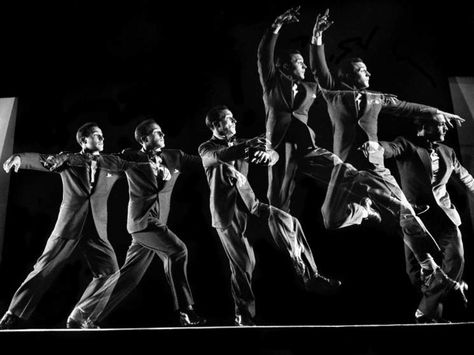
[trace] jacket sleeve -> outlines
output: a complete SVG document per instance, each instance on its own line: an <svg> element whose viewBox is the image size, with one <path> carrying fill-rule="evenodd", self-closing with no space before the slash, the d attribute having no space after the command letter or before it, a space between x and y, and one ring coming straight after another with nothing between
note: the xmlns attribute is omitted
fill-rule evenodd
<svg viewBox="0 0 474 355"><path fill-rule="evenodd" d="M259 44L257 54L257 62L259 77L262 86L264 90L271 86L270 82L274 78L276 70L274 60L274 53L278 34L274 34L270 29L265 32Z"/></svg>
<svg viewBox="0 0 474 355"><path fill-rule="evenodd" d="M437 109L432 107L420 104L413 103L400 100L394 95L386 94L382 94L382 112L391 114L396 116L405 117L412 119L414 119L420 116L424 116L428 117L437 113Z"/></svg>
<svg viewBox="0 0 474 355"><path fill-rule="evenodd" d="M27 153L20 153L16 155L20 156L21 162L20 169L36 170L46 172L57 172L57 170L53 171L49 169L48 157L55 155L47 154L33 153L29 152Z"/></svg>
<svg viewBox="0 0 474 355"><path fill-rule="evenodd" d="M179 149L180 157L180 163L182 167L182 169L186 171L189 170L201 169L202 165L202 160L200 156L188 154L180 150Z"/></svg>
<svg viewBox="0 0 474 355"><path fill-rule="evenodd" d="M472 194L474 194L474 179L472 175L462 166L458 160L454 151L452 151L452 155L453 167L454 173L458 179L462 182L471 193Z"/></svg>
<svg viewBox="0 0 474 355"><path fill-rule="evenodd" d="M401 137L397 137L395 140L390 142L386 141L379 141L379 142L382 146L384 149L384 158L386 159L393 158L397 158L401 156L409 150L409 144L407 140L405 138Z"/></svg>
<svg viewBox="0 0 474 355"><path fill-rule="evenodd" d="M202 163L204 167L208 167L218 165L222 163L244 158L248 155L248 150L246 146L245 142L234 145L235 146L227 147L219 146L210 142L206 142L201 145L198 149L200 155L202 159Z"/></svg>
<svg viewBox="0 0 474 355"><path fill-rule="evenodd" d="M324 45L318 45L310 44L310 50L309 57L310 67L313 74L320 86L324 89L329 90L334 89L337 85L336 79L332 75L327 65L325 53Z"/></svg>

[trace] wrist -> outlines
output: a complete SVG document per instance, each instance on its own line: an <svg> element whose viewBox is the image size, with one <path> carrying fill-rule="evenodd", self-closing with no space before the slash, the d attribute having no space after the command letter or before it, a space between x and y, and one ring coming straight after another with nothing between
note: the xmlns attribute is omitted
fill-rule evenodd
<svg viewBox="0 0 474 355"><path fill-rule="evenodd" d="M278 23L273 23L271 27L272 31L274 34L278 34L278 33L282 26L282 24Z"/></svg>
<svg viewBox="0 0 474 355"><path fill-rule="evenodd" d="M316 45L322 45L322 33L318 31L319 32L314 33L311 39L311 44Z"/></svg>

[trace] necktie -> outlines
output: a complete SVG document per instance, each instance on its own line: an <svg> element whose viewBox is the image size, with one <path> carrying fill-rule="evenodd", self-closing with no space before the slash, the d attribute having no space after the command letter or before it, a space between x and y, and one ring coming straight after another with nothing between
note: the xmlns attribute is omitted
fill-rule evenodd
<svg viewBox="0 0 474 355"><path fill-rule="evenodd" d="M86 158L89 176L90 188L93 189L96 181L95 177L96 175L97 167L97 163L99 156L98 154L84 153L83 154L85 158Z"/></svg>

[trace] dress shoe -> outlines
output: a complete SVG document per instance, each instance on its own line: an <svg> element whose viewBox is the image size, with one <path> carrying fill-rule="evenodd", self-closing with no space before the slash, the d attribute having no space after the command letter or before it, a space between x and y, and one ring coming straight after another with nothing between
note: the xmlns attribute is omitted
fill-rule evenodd
<svg viewBox="0 0 474 355"><path fill-rule="evenodd" d="M89 318L84 316L84 313L80 310L76 308L73 311L69 316L66 323L66 328L71 329L98 329L100 328L94 321Z"/></svg>
<svg viewBox="0 0 474 355"><path fill-rule="evenodd" d="M339 290L342 283L338 280L328 278L320 274L315 275L305 283L305 289L310 292L326 295L335 294Z"/></svg>
<svg viewBox="0 0 474 355"><path fill-rule="evenodd" d="M236 314L234 321L234 325L237 326L256 326L255 322L254 322L250 316L244 316L240 314Z"/></svg>
<svg viewBox="0 0 474 355"><path fill-rule="evenodd" d="M188 309L190 310L184 310L179 311L179 324L182 326L202 326L206 324L207 320L204 318L198 315L193 309Z"/></svg>
<svg viewBox="0 0 474 355"><path fill-rule="evenodd" d="M68 318L66 324L66 328L71 329L100 329L100 327L90 319L82 320L80 321L72 318Z"/></svg>
<svg viewBox="0 0 474 355"><path fill-rule="evenodd" d="M372 207L373 203L371 199L367 197L365 197L360 201L360 205L367 211L368 215L365 219L367 221L375 223L381 223L381 216L379 212Z"/></svg>
<svg viewBox="0 0 474 355"><path fill-rule="evenodd" d="M467 289L468 291L468 284L462 280L458 282L450 278L441 268L437 268L437 269L433 271L422 269L420 275L422 283L422 289L423 293L426 289L431 288L433 283L445 284L448 288L449 287L460 295L463 302L465 306L467 306L468 300L466 294Z"/></svg>
<svg viewBox="0 0 474 355"><path fill-rule="evenodd" d="M10 311L7 311L4 315L0 321L0 330L13 329L19 329L23 328L22 323L24 323L24 320L14 314Z"/></svg>

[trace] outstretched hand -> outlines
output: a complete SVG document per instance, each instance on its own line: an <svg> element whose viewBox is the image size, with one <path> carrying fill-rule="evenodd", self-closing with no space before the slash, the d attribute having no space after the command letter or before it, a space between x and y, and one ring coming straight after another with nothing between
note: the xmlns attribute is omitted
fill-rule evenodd
<svg viewBox="0 0 474 355"><path fill-rule="evenodd" d="M446 120L447 125L451 128L455 127L454 126L453 121L454 121L456 126L459 127L461 126L464 121L466 120L457 115L449 113L444 112L441 114L443 114Z"/></svg>
<svg viewBox="0 0 474 355"><path fill-rule="evenodd" d="M19 169L21 164L21 160L20 156L15 154L11 156L4 162L3 167L6 173L9 173L12 167L14 167L14 171L15 173L18 172Z"/></svg>
<svg viewBox="0 0 474 355"><path fill-rule="evenodd" d="M276 18L273 24L273 27L281 27L282 25L291 23L295 22L299 22L299 18L300 14L299 12L300 6L296 6L298 7L291 8L286 11L282 14Z"/></svg>
<svg viewBox="0 0 474 355"><path fill-rule="evenodd" d="M317 16L314 27L313 28L313 36L315 36L319 35L330 27L334 22L329 20L329 9L326 9L325 13L323 15L319 14Z"/></svg>

